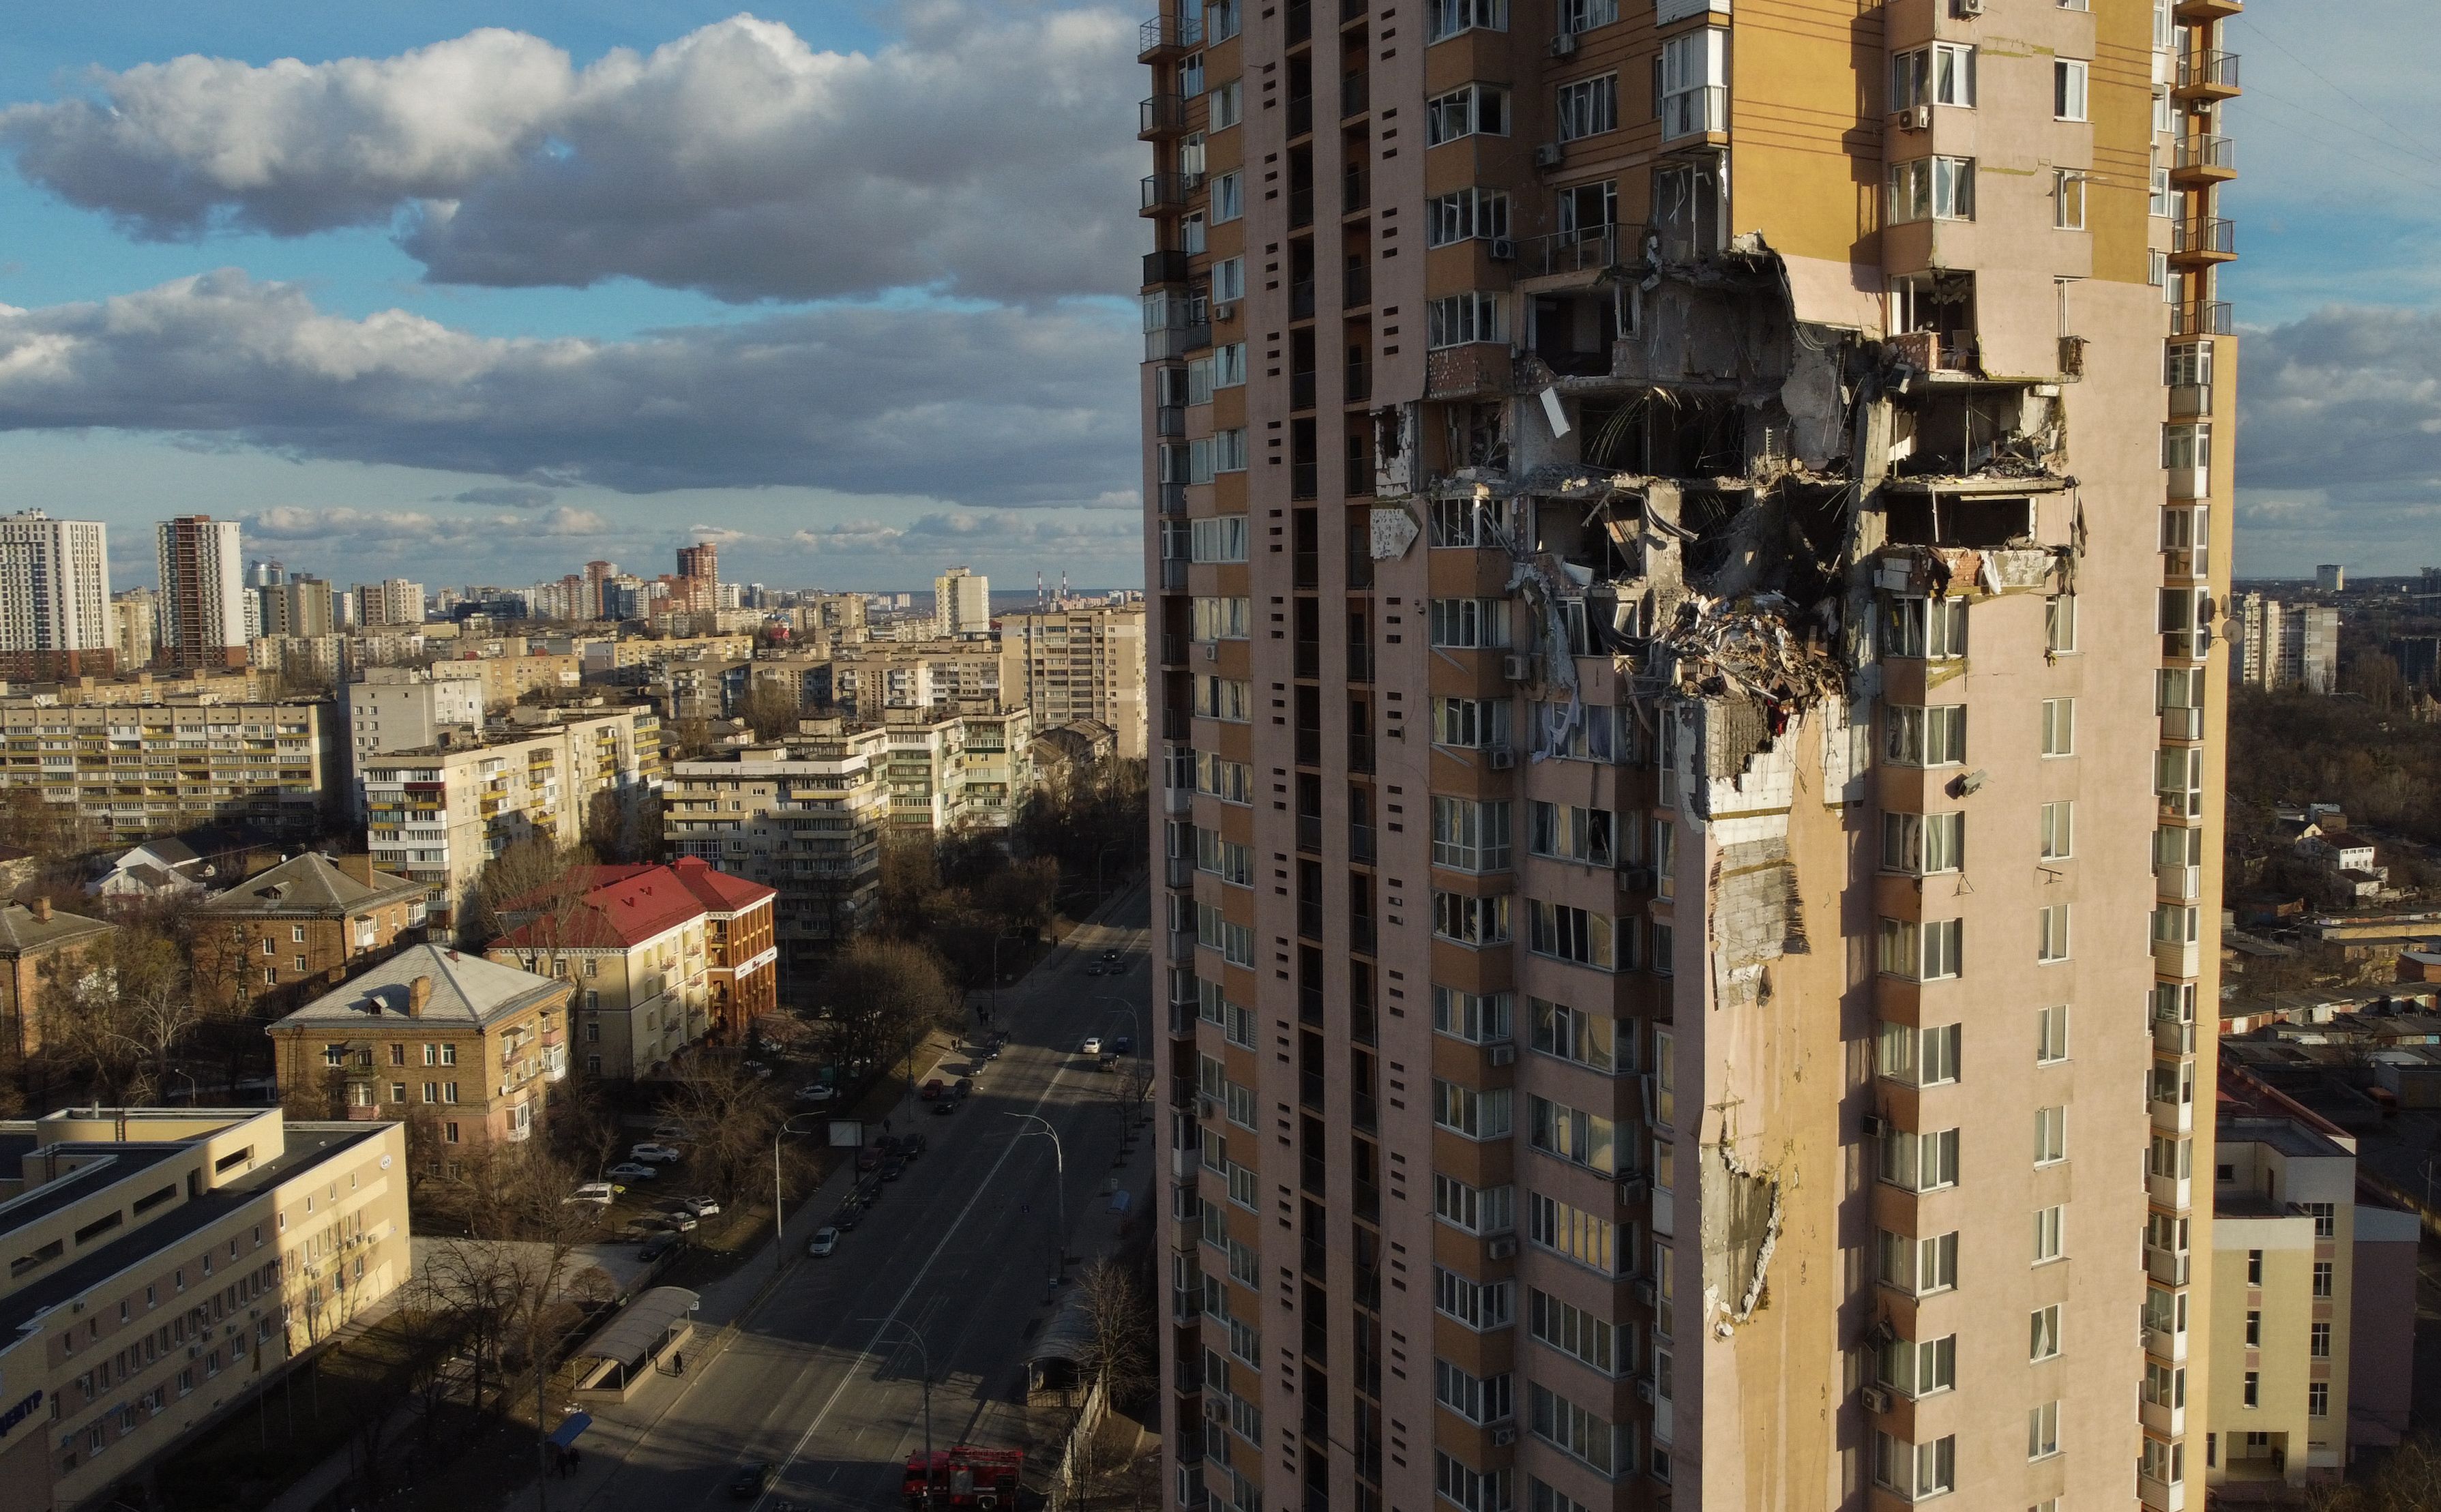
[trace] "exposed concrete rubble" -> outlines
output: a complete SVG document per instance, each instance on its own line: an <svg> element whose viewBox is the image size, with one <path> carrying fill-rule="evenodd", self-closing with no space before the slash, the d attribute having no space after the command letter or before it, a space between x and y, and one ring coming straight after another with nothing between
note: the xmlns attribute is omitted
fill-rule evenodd
<svg viewBox="0 0 2441 1512"><path fill-rule="evenodd" d="M1731 1142L1726 1139L1710 1146L1719 1160L1705 1162L1702 1242L1706 1315L1725 1336L1733 1324L1748 1322L1765 1300L1768 1269L1781 1233L1783 1215L1782 1180L1777 1172L1751 1170L1739 1161Z"/></svg>

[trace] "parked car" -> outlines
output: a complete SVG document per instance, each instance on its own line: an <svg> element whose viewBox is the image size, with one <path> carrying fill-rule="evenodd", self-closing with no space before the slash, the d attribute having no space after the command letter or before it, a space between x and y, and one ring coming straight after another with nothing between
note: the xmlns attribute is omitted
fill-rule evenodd
<svg viewBox="0 0 2441 1512"><path fill-rule="evenodd" d="M931 1104L930 1111L935 1116L945 1116L955 1112L956 1102L954 1098L945 1096Z"/></svg>
<svg viewBox="0 0 2441 1512"><path fill-rule="evenodd" d="M859 1215L859 1206L852 1195L849 1198L843 1201L835 1215L830 1226L841 1233L850 1232L856 1227Z"/></svg>
<svg viewBox="0 0 2441 1512"><path fill-rule="evenodd" d="M841 1230L835 1226L825 1226L816 1232L808 1246L808 1255L814 1257L826 1257L833 1253L841 1235Z"/></svg>
<svg viewBox="0 0 2441 1512"><path fill-rule="evenodd" d="M623 1180L649 1180L658 1179L659 1172L656 1167L630 1161L611 1166L604 1173L606 1177Z"/></svg>
<svg viewBox="0 0 2441 1512"><path fill-rule="evenodd" d="M683 1233L694 1232L698 1226L698 1219L693 1212L682 1205L674 1204L660 1211L659 1215L665 1224L674 1231Z"/></svg>
<svg viewBox="0 0 2441 1512"><path fill-rule="evenodd" d="M859 1173L869 1173L878 1169L883 1160L883 1152L879 1146L868 1145L860 1149L856 1157L855 1167Z"/></svg>
<svg viewBox="0 0 2441 1512"><path fill-rule="evenodd" d="M908 1160L912 1160L925 1153L929 1146L928 1138L920 1133L912 1132L893 1137L884 1137L881 1147L886 1155L895 1154Z"/></svg>
<svg viewBox="0 0 2441 1512"><path fill-rule="evenodd" d="M1124 1055L1131 1053L1131 1037L1128 1035L1118 1035L1112 1039L1109 1046L1110 1052L1114 1054Z"/></svg>
<svg viewBox="0 0 2441 1512"><path fill-rule="evenodd" d="M952 1089L954 1098L962 1101L972 1094L975 1083L971 1077L958 1079Z"/></svg>
<svg viewBox="0 0 2441 1512"><path fill-rule="evenodd" d="M590 1203L607 1207L613 1200L619 1189L614 1183L607 1181L594 1181L581 1184L568 1197L563 1199L563 1204Z"/></svg>
<svg viewBox="0 0 2441 1512"><path fill-rule="evenodd" d="M883 1163L878 1174L882 1181L887 1182L896 1181L903 1174L907 1163L903 1157L893 1157Z"/></svg>
<svg viewBox="0 0 2441 1512"><path fill-rule="evenodd" d="M654 1139L667 1143L691 1138L688 1126L679 1121L669 1120L657 1125L652 1131Z"/></svg>
<svg viewBox="0 0 2441 1512"><path fill-rule="evenodd" d="M1122 961L1123 957L1122 951L1114 946L1104 951L1101 958L1105 963L1118 963Z"/></svg>
<svg viewBox="0 0 2441 1512"><path fill-rule="evenodd" d="M722 1210L718 1201L709 1195L693 1195L678 1199L678 1204L687 1208L696 1217L702 1218L719 1215Z"/></svg>
<svg viewBox="0 0 2441 1512"><path fill-rule="evenodd" d="M777 1480L777 1467L768 1462L758 1462L744 1466L736 1473L730 1484L730 1495L733 1500L748 1501L759 1499Z"/></svg>
<svg viewBox="0 0 2441 1512"><path fill-rule="evenodd" d="M772 1068L763 1061L751 1059L742 1061L742 1067L748 1073L759 1078L768 1078L773 1074Z"/></svg>
<svg viewBox="0 0 2441 1512"><path fill-rule="evenodd" d="M683 1241L678 1233L663 1231L653 1234L644 1240L639 1251L639 1258L646 1262L656 1262L678 1249Z"/></svg>
<svg viewBox="0 0 2441 1512"><path fill-rule="evenodd" d="M1088 1057L1096 1056L1102 1053L1103 1042L1100 1035L1089 1035L1082 1042L1080 1053Z"/></svg>
<svg viewBox="0 0 2441 1512"><path fill-rule="evenodd" d="M821 1084L811 1084L796 1089L793 1097L800 1102L817 1106L830 1102L836 1094L832 1087Z"/></svg>
<svg viewBox="0 0 2441 1512"><path fill-rule="evenodd" d="M1084 975L1097 978L1104 975L1104 969L1101 963L1097 962L1088 963L1085 968Z"/></svg>
<svg viewBox="0 0 2441 1512"><path fill-rule="evenodd" d="M631 1146L630 1159L637 1161L655 1164L678 1164L683 1160L682 1153L675 1147L664 1143L645 1143Z"/></svg>
<svg viewBox="0 0 2441 1512"><path fill-rule="evenodd" d="M946 1084L942 1078L936 1076L926 1080L921 1089L921 1097L928 1102L939 1099L946 1089Z"/></svg>

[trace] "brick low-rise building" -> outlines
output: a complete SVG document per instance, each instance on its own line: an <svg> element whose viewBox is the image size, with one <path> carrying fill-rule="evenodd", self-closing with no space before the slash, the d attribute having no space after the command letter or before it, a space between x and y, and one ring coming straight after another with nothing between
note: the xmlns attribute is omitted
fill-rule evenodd
<svg viewBox="0 0 2441 1512"><path fill-rule="evenodd" d="M199 986L225 1002L283 1007L340 982L354 966L420 938L427 915L425 885L374 868L369 854L330 857L310 851L270 868L205 901L197 909L193 934L194 973Z"/></svg>
<svg viewBox="0 0 2441 1512"><path fill-rule="evenodd" d="M340 762L333 705L327 701L238 702L184 701L130 705L57 705L32 696L0 700L0 788L28 787L49 802L71 807L110 840L130 843L218 822L243 822L272 833L307 835L320 828L337 793Z"/></svg>
<svg viewBox="0 0 2441 1512"><path fill-rule="evenodd" d="M417 1132L415 1157L435 1174L444 1174L461 1152L496 1141L525 1141L544 1113L548 1087L566 1076L569 983L435 945L413 945L268 1026L275 1048L275 1071L283 1098L328 1093L334 1117L406 1120Z"/></svg>
<svg viewBox="0 0 2441 1512"><path fill-rule="evenodd" d="M48 995L60 989L60 971L117 928L110 923L55 909L46 898L30 905L0 904L0 1052L21 1059L41 1050L44 1039L44 1001Z"/></svg>

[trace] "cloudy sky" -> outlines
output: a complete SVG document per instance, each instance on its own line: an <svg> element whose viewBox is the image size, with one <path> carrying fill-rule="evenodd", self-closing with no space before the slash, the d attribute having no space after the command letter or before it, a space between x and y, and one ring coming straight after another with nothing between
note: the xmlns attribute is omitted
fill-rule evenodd
<svg viewBox="0 0 2441 1512"><path fill-rule="evenodd" d="M1037 569L1097 585L1137 583L1133 178L1141 172L1133 11L1015 0L787 0L743 15L693 0L364 0L343 7L261 0L183 0L179 6L16 7L0 75L0 509L35 505L112 523L117 582L150 580L149 521L191 510L244 519L252 550L348 581L403 571L433 583L533 581L598 555L654 571L691 535L736 540L727 573L776 583L911 588L962 560L1016 587ZM2441 562L2441 266L2423 254L2441 221L2440 92L2397 42L2430 26L2421 0L2370 0L2346 8L2259 8L2227 28L2249 92L2231 116L2244 174L2226 199L2245 254L2224 285L2247 328L2238 571L2278 575L2337 559L2368 572Z"/></svg>

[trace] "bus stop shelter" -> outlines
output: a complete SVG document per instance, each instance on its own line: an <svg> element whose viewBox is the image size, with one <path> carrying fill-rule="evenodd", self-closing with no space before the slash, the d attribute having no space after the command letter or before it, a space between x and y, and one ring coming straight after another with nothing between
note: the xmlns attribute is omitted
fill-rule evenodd
<svg viewBox="0 0 2441 1512"><path fill-rule="evenodd" d="M626 1401L692 1335L699 1295L683 1287L664 1287L649 1289L633 1300L575 1352L579 1381L572 1396L577 1401Z"/></svg>

